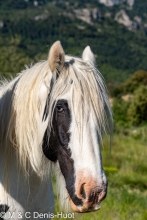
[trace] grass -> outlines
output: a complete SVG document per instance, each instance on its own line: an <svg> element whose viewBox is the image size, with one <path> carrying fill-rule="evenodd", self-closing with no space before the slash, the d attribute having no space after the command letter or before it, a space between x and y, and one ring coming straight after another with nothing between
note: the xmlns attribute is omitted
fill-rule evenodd
<svg viewBox="0 0 147 220"><path fill-rule="evenodd" d="M140 140L130 136L125 136L121 134L117 134L114 138L112 147L112 151L107 147L103 147L102 151L103 161L103 165L109 182L108 189L108 193L106 198L101 204L101 209L96 212L85 214L75 214L75 219L78 220L132 220L147 220L147 161L147 142L141 142ZM55 212L60 211L58 207ZM58 218L53 218L57 220ZM59 218L62 219L66 219L64 218Z"/></svg>

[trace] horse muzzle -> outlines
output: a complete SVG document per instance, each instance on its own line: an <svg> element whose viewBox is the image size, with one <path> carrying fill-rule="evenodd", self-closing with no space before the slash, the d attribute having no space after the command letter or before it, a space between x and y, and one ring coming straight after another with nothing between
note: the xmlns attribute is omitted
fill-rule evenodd
<svg viewBox="0 0 147 220"><path fill-rule="evenodd" d="M100 182L90 176L88 176L86 177L77 179L76 183L75 184L75 189L76 199L77 197L80 201L81 199L81 204L79 206L74 200L74 198L70 198L70 202L72 209L76 212L89 212L96 211L100 209L100 204L102 200L104 200L107 194L107 182L106 178L102 179L102 181Z"/></svg>

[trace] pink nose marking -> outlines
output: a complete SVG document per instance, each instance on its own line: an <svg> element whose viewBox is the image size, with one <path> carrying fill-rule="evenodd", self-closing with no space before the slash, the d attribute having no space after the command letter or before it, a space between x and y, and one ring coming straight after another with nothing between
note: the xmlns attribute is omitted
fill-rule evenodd
<svg viewBox="0 0 147 220"><path fill-rule="evenodd" d="M102 181L100 182L94 178L90 175L86 175L82 172L80 171L77 176L75 184L75 193L78 198L82 200L83 205L80 207L77 207L73 204L71 204L74 210L76 211L83 212L94 211L99 209L100 207L99 205L102 200L106 197L107 191L107 184ZM79 208L79 210L77 209Z"/></svg>

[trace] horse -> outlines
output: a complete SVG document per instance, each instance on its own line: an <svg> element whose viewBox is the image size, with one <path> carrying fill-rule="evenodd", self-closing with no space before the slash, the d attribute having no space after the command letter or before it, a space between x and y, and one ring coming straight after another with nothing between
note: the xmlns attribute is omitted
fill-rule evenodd
<svg viewBox="0 0 147 220"><path fill-rule="evenodd" d="M51 174L54 172L56 176L60 203L62 209L67 211L70 207L76 212L84 213L99 210L101 201L106 197L108 182L102 166L102 162L100 146L102 145L104 135L107 134L111 137L112 132L112 114L110 106L106 87L102 76L96 67L95 60L95 56L88 45L84 50L81 58L66 55L60 41L56 41L51 47L49 51L48 57L45 61L41 61L25 69L10 80L2 80L0 87L0 205L1 219L8 219L6 214L11 213L11 219L23 219L40 219L42 216L33 217L34 213L54 213L54 198L52 185ZM52 219L46 217L42 219Z"/></svg>

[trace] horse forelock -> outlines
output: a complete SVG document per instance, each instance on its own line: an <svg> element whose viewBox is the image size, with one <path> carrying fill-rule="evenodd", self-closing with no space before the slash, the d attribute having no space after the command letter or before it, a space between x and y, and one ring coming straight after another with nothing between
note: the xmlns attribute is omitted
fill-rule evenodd
<svg viewBox="0 0 147 220"><path fill-rule="evenodd" d="M112 128L112 115L110 107L106 88L101 74L94 66L89 63L85 63L82 59L74 57L69 56L65 56L65 63L64 68L60 74L54 86L52 93L52 100L60 99L60 97L64 97L70 100L72 114L75 114L75 118L77 122L80 126L79 129L83 129L83 125L84 127L88 121L89 116L89 112L91 112L93 116L100 138L102 138L104 133L109 133L111 136Z"/></svg>

